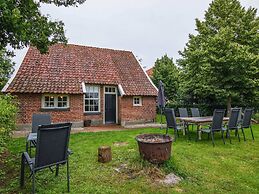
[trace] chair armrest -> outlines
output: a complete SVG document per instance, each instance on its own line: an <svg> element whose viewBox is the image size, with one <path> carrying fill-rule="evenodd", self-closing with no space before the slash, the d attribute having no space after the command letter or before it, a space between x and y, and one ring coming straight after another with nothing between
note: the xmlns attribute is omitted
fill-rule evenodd
<svg viewBox="0 0 259 194"><path fill-rule="evenodd" d="M67 151L68 155L72 155L73 153L71 149L70 151L69 147Z"/></svg>
<svg viewBox="0 0 259 194"><path fill-rule="evenodd" d="M27 152L23 152L23 156L24 156L26 160L29 165L33 164L33 162L28 153Z"/></svg>

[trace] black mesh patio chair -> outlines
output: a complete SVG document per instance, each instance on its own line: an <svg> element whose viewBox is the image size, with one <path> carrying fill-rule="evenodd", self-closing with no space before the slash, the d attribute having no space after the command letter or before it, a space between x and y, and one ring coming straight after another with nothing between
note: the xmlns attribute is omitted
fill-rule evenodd
<svg viewBox="0 0 259 194"><path fill-rule="evenodd" d="M201 129L201 132L209 134L208 135L208 139L209 139L210 135L212 140L213 146L215 146L214 137L214 133L217 132L221 132L223 142L225 145L224 132L225 131L227 130L222 126L225 112L225 110L219 109L215 109L213 115L213 117L211 126L208 128ZM197 140L198 138L198 129L197 131Z"/></svg>
<svg viewBox="0 0 259 194"><path fill-rule="evenodd" d="M51 124L51 118L50 114L33 114L32 119L32 133L37 133L39 125L47 125Z"/></svg>
<svg viewBox="0 0 259 194"><path fill-rule="evenodd" d="M251 134L254 141L254 137L252 127L251 122L253 111L254 110L250 108L246 108L244 111L243 119L240 127L242 131L244 137L244 141L246 141L245 132L244 134L244 129L249 128L250 128Z"/></svg>
<svg viewBox="0 0 259 194"><path fill-rule="evenodd" d="M180 118L181 117L189 117L188 114L187 108L178 108ZM189 129L189 123L185 122L181 122L183 123L180 123L181 126L182 124L186 131L187 130Z"/></svg>
<svg viewBox="0 0 259 194"><path fill-rule="evenodd" d="M33 114L32 119L32 131L31 133L37 133L39 125L47 125L51 124L51 118L50 114ZM30 149L30 153L31 153L31 149L32 147L36 147L36 145L37 141L35 140L29 140L31 134L29 134L28 138L27 136L26 148L26 152L28 152L28 149Z"/></svg>
<svg viewBox="0 0 259 194"><path fill-rule="evenodd" d="M201 117L200 112L198 108L189 108L191 109L191 113L192 117Z"/></svg>
<svg viewBox="0 0 259 194"><path fill-rule="evenodd" d="M198 108L190 108L191 110L191 116L194 117L201 117L200 112ZM192 130L193 132L194 124L191 124L192 126Z"/></svg>
<svg viewBox="0 0 259 194"><path fill-rule="evenodd" d="M58 124L44 125L39 126L38 130L36 150L35 158L31 158L27 152L22 153L21 167L20 182L20 186L23 187L24 185L25 167L26 163L30 168L31 175L32 179L32 193L35 193L35 176L37 172L46 168L51 168L52 166L56 166L56 175L58 177L59 165L63 164L67 164L67 187L69 192L70 188L69 183L69 162L68 158L71 152L68 148L70 134L71 128L71 123L62 123Z"/></svg>
<svg viewBox="0 0 259 194"><path fill-rule="evenodd" d="M240 142L240 137L238 131L238 121L240 113L240 108L232 108L231 111L229 120L227 125L226 128L227 131L226 136L229 137L230 141L231 144L231 142L230 131L233 130L235 130L235 135L236 133Z"/></svg>
<svg viewBox="0 0 259 194"><path fill-rule="evenodd" d="M166 134L168 133L168 129L170 128L174 129L175 141L177 136L179 137L179 131L181 130L185 130L184 128L176 123L176 119L174 109L172 109L166 108L164 111L164 112L166 119L167 126L166 130ZM189 134L187 130L188 136Z"/></svg>
<svg viewBox="0 0 259 194"><path fill-rule="evenodd" d="M188 113L187 108L178 108L180 118L181 117L188 117Z"/></svg>

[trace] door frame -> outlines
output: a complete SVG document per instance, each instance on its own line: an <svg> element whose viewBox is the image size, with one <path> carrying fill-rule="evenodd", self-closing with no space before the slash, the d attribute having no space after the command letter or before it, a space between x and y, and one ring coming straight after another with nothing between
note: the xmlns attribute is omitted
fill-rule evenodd
<svg viewBox="0 0 259 194"><path fill-rule="evenodd" d="M105 94L115 94L116 98L116 104L115 102L116 106L116 113L115 117L116 115L116 120L115 124L118 124L118 90L116 86L112 86L106 85L108 86L104 86L103 89L103 124L107 124L105 122L105 102L106 104L105 99ZM108 88L115 88L115 92L106 92L105 89Z"/></svg>

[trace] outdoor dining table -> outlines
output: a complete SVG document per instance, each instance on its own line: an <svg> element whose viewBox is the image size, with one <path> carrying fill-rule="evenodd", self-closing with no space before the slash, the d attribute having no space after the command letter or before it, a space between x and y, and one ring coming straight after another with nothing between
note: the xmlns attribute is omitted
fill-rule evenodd
<svg viewBox="0 0 259 194"><path fill-rule="evenodd" d="M197 131L199 136L199 140L201 140L201 133L200 129L201 125L210 124L212 123L213 118L212 116L208 116L206 117L178 117L179 120L185 123L188 123L197 125ZM224 117L223 120L225 122L227 122L229 119L229 117Z"/></svg>
<svg viewBox="0 0 259 194"><path fill-rule="evenodd" d="M28 148L30 147L32 142L37 140L37 133L30 133L27 138L26 145L26 152L28 152Z"/></svg>

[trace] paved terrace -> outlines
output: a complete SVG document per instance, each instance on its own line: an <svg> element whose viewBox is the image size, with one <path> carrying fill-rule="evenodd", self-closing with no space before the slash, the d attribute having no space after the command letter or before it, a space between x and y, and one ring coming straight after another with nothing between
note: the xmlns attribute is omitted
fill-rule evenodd
<svg viewBox="0 0 259 194"><path fill-rule="evenodd" d="M84 132L93 132L110 131L119 131L136 129L145 128L160 128L161 126L160 124L154 123L146 123L144 124L129 125L122 127L124 126L118 125L108 125L94 126L82 128L72 128L71 132L72 134ZM29 130L20 130L14 131L12 137L17 138L22 137L26 137L31 131L31 129L27 129ZM163 125L164 129L166 126L167 125Z"/></svg>

